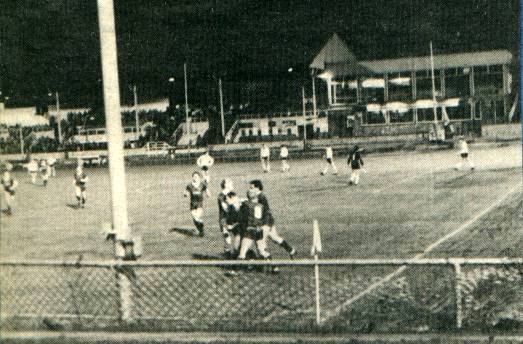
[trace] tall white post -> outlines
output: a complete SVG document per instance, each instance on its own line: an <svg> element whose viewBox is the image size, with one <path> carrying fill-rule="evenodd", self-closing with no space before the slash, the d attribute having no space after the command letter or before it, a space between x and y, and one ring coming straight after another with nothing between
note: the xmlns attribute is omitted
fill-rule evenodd
<svg viewBox="0 0 523 344"><path fill-rule="evenodd" d="M225 125L224 120L225 122L224 115L224 105L223 100L222 81L220 77L219 82L219 88L220 106L221 124L222 136L224 139L225 142Z"/></svg>
<svg viewBox="0 0 523 344"><path fill-rule="evenodd" d="M139 119L137 105L138 107L138 105L137 86L135 84L133 87L134 105L135 124L136 135L136 139L137 141L140 135L139 128Z"/></svg>
<svg viewBox="0 0 523 344"><path fill-rule="evenodd" d="M62 136L61 123L60 108L59 95L58 90L55 94L56 98L56 117L58 124L58 138L59 144L62 143Z"/></svg>
<svg viewBox="0 0 523 344"><path fill-rule="evenodd" d="M118 243L114 243L117 252L120 245L124 247L131 242L131 234L128 222L127 195L126 180L124 161L123 139L120 106L120 102L115 24L113 0L97 0L101 47L101 55L103 79L104 103L108 143L109 165L111 198L112 214L112 223ZM132 290L130 277L119 271L118 276L118 282L120 294L120 316L123 321L131 321L132 313Z"/></svg>
<svg viewBox="0 0 523 344"><path fill-rule="evenodd" d="M320 284L319 267L318 260L319 262L318 254L314 254L315 266L315 300L316 320L316 324L319 325L321 324L321 317L320 296Z"/></svg>
<svg viewBox="0 0 523 344"><path fill-rule="evenodd" d="M312 94L313 110L313 114L314 122L316 122L317 114L317 107L316 94L315 81L315 77L314 72L313 70L312 77Z"/></svg>
<svg viewBox="0 0 523 344"><path fill-rule="evenodd" d="M459 262L455 262L454 265L455 283L454 287L455 287L456 309L456 325L457 329L461 329L462 325L463 315L462 304L462 300L461 279L462 279L461 266Z"/></svg>
<svg viewBox="0 0 523 344"><path fill-rule="evenodd" d="M306 112L306 102L305 91L305 87L302 86L302 111L304 119L305 122Z"/></svg>
<svg viewBox="0 0 523 344"><path fill-rule="evenodd" d="M430 55L431 71L432 91L433 107L434 119L434 123L437 123L437 116L436 95L435 80L434 63L432 41L430 43Z"/></svg>

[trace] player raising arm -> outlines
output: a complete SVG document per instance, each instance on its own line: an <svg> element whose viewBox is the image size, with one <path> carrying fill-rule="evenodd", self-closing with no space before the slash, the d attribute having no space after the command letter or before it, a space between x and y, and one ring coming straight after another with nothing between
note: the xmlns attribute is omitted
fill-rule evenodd
<svg viewBox="0 0 523 344"><path fill-rule="evenodd" d="M78 208L84 208L86 201L86 189L88 181L88 177L85 173L83 169L82 164L79 164L77 168L74 176L74 180L73 184L75 185L75 195L77 200Z"/></svg>
<svg viewBox="0 0 523 344"><path fill-rule="evenodd" d="M206 150L205 153L200 156L197 160L197 164L198 166L201 170L201 174L208 185L210 181L209 168L213 166L214 162L214 158L210 155L209 150Z"/></svg>
<svg viewBox="0 0 523 344"><path fill-rule="evenodd" d="M193 222L200 237L204 236L203 208L204 195L210 197L210 193L207 187L207 183L203 180L199 172L194 172L192 175L192 180L191 184L187 185L186 190L183 195L190 198L190 209L193 220Z"/></svg>
<svg viewBox="0 0 523 344"><path fill-rule="evenodd" d="M4 198L6 205L5 213L8 215L12 215L12 205L14 201L15 191L19 183L12 177L10 172L12 168L11 164L7 164L4 172L2 176L1 183L3 188Z"/></svg>

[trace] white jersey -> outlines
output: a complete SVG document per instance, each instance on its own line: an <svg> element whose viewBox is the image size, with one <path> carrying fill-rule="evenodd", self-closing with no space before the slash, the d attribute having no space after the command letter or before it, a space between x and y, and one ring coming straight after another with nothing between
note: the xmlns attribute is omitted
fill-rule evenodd
<svg viewBox="0 0 523 344"><path fill-rule="evenodd" d="M200 168L205 167L209 167L213 166L214 162L214 159L208 154L202 154L197 160L197 164Z"/></svg>
<svg viewBox="0 0 523 344"><path fill-rule="evenodd" d="M284 159L288 158L288 149L286 147L282 147L280 151L280 158Z"/></svg>
<svg viewBox="0 0 523 344"><path fill-rule="evenodd" d="M53 166L56 162L56 158L50 157L52 158L48 158L47 161L48 166Z"/></svg>
<svg viewBox="0 0 523 344"><path fill-rule="evenodd" d="M38 171L39 170L39 166L37 161L35 160L31 160L27 165L27 167L28 171L33 173Z"/></svg>
<svg viewBox="0 0 523 344"><path fill-rule="evenodd" d="M333 155L333 151L331 147L327 147L326 149L325 156L326 159L332 159Z"/></svg>
<svg viewBox="0 0 523 344"><path fill-rule="evenodd" d="M262 147L260 153L262 158L269 158L270 156L270 151L269 147L265 146L266 147Z"/></svg>
<svg viewBox="0 0 523 344"><path fill-rule="evenodd" d="M460 147L459 147L461 155L462 154L467 154L469 153L468 146L467 142L464 140L460 142Z"/></svg>

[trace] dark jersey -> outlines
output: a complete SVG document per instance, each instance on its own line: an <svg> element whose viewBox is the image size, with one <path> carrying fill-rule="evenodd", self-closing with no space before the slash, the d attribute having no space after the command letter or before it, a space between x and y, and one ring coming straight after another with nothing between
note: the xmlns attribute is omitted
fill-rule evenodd
<svg viewBox="0 0 523 344"><path fill-rule="evenodd" d="M352 169L360 169L364 164L363 159L362 161L361 154L357 151L349 155L349 157L347 163L350 164Z"/></svg>
<svg viewBox="0 0 523 344"><path fill-rule="evenodd" d="M260 203L264 204L265 208L266 207L268 215L266 224L270 226L273 226L275 221L269 205L268 200L264 193L260 193L258 196L258 199Z"/></svg>
<svg viewBox="0 0 523 344"><path fill-rule="evenodd" d="M238 208L233 205L229 205L225 216L226 224L231 226L239 223L240 221L240 214L241 204Z"/></svg>
<svg viewBox="0 0 523 344"><path fill-rule="evenodd" d="M217 199L218 203L219 213L219 217L220 223L226 216L228 206L226 202L226 195L223 191L221 192L220 192ZM225 205L225 210L224 208Z"/></svg>
<svg viewBox="0 0 523 344"><path fill-rule="evenodd" d="M269 221L270 213L269 208L263 203L259 201L255 202L248 200L241 205L240 212L240 221L242 228L246 229L253 228L258 228L262 226L267 225Z"/></svg>
<svg viewBox="0 0 523 344"><path fill-rule="evenodd" d="M204 194L207 189L207 185L205 182L201 182L198 186L194 186L192 183L188 185L186 189L189 194L190 198L190 209L192 210L200 208L204 207L203 206L203 204Z"/></svg>

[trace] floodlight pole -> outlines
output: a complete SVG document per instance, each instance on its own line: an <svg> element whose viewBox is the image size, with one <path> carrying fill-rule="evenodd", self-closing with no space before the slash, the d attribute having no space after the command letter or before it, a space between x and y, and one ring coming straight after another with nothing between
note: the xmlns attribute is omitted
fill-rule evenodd
<svg viewBox="0 0 523 344"><path fill-rule="evenodd" d="M435 78L434 63L433 52L432 41L430 41L430 57L431 71L432 91L433 107L434 119L434 123L437 123L437 116L436 99Z"/></svg>
<svg viewBox="0 0 523 344"><path fill-rule="evenodd" d="M220 77L219 82L219 88L220 106L221 125L222 135L223 138L225 143L225 132L224 113L223 95L222 86L222 81Z"/></svg>
<svg viewBox="0 0 523 344"><path fill-rule="evenodd" d="M112 226L116 234L115 249L117 254L119 250L126 251L126 247L132 247L131 233L128 222L127 196L126 179L124 161L123 139L120 105L116 38L114 8L113 0L97 0L100 36L104 102L108 143L109 166L112 213ZM118 278L120 297L120 317L122 321L130 321L132 316L132 288L130 277L119 271ZM134 255L124 255L124 259Z"/></svg>
<svg viewBox="0 0 523 344"><path fill-rule="evenodd" d="M185 101L185 105L186 123L186 127L185 125L186 130L186 134L189 134L189 118L188 99L188 92L187 73L187 65L188 64L184 63L184 83Z"/></svg>
<svg viewBox="0 0 523 344"><path fill-rule="evenodd" d="M137 86L133 84L134 107L135 122L136 134L136 140L138 140L139 136L139 123L138 108L137 110L138 103Z"/></svg>
<svg viewBox="0 0 523 344"><path fill-rule="evenodd" d="M58 124L58 143L61 144L62 142L62 132L61 127L60 108L59 95L58 91L55 92L56 102L56 116Z"/></svg>
<svg viewBox="0 0 523 344"><path fill-rule="evenodd" d="M21 149L21 154L23 155L25 152L23 133L23 128L21 123L19 126L20 145Z"/></svg>

